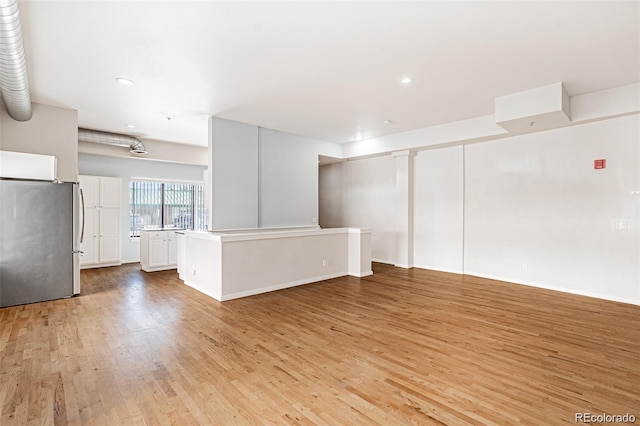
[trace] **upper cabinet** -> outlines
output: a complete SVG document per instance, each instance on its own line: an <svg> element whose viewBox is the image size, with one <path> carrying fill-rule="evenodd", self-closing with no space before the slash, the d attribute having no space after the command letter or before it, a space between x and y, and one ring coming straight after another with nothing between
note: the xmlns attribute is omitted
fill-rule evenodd
<svg viewBox="0 0 640 426"><path fill-rule="evenodd" d="M100 189L100 208L120 208L121 198L121 179L119 178L100 177L99 187Z"/></svg>
<svg viewBox="0 0 640 426"><path fill-rule="evenodd" d="M80 186L83 191L84 201L85 208L120 208L121 202L121 187L122 183L121 178L113 177L90 176L86 175L80 175L79 180Z"/></svg>
<svg viewBox="0 0 640 426"><path fill-rule="evenodd" d="M83 194L84 204L85 209L95 208L99 208L100 177L96 176L92 176L80 175L78 178L81 190Z"/></svg>

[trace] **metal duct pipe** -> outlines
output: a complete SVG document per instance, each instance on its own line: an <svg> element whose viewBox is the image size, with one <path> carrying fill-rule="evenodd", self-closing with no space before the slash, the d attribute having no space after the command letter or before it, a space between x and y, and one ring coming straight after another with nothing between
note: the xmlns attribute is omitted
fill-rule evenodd
<svg viewBox="0 0 640 426"><path fill-rule="evenodd" d="M130 152L134 154L147 154L147 151L142 141L132 136L118 134L99 131L81 128L78 128L78 142L84 142L97 143L118 146L126 147L130 148Z"/></svg>
<svg viewBox="0 0 640 426"><path fill-rule="evenodd" d="M32 115L31 101L30 97L25 54L22 37L18 0L0 0L0 91L10 117L18 121L27 121L31 119Z"/></svg>

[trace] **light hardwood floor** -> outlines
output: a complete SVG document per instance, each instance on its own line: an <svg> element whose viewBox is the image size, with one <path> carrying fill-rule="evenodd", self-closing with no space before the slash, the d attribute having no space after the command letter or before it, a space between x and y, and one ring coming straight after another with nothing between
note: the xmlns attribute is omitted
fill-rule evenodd
<svg viewBox="0 0 640 426"><path fill-rule="evenodd" d="M83 295L77 298L0 309L0 424L99 424L326 424L330 425L475 424L574 424L575 412L633 414L640 419L640 307L488 280L416 269L406 270L375 263L373 276L360 279L348 277L221 303L183 285L173 270L146 274L136 265L82 271Z"/></svg>

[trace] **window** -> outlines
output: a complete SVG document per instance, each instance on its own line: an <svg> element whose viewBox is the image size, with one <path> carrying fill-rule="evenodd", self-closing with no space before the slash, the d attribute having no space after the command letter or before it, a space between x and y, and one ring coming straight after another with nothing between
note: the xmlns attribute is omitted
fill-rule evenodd
<svg viewBox="0 0 640 426"><path fill-rule="evenodd" d="M204 187L200 184L163 182L140 180L130 180L130 237L139 237L141 229L150 228L173 227L195 230L205 230L207 219L204 203Z"/></svg>

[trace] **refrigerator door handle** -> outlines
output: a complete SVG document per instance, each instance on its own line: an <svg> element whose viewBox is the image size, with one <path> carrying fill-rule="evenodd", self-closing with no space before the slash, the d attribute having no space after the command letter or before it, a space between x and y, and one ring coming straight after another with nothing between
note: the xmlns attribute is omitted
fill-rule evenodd
<svg viewBox="0 0 640 426"><path fill-rule="evenodd" d="M79 190L81 199L82 211L82 223L81 227L80 244L82 244L83 243L85 227L85 206L83 189L81 187Z"/></svg>

